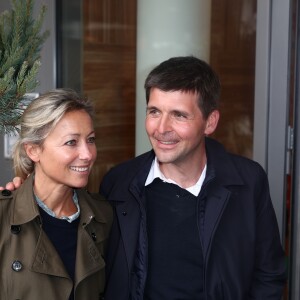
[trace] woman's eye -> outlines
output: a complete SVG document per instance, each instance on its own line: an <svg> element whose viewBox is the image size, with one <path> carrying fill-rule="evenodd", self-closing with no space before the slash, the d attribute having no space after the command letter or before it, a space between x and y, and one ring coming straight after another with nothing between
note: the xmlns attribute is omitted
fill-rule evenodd
<svg viewBox="0 0 300 300"><path fill-rule="evenodd" d="M69 146L73 146L76 145L76 140L69 140L71 141L67 141L65 144Z"/></svg>
<svg viewBox="0 0 300 300"><path fill-rule="evenodd" d="M94 137L89 137L88 139L88 143L95 143L96 138L93 136Z"/></svg>

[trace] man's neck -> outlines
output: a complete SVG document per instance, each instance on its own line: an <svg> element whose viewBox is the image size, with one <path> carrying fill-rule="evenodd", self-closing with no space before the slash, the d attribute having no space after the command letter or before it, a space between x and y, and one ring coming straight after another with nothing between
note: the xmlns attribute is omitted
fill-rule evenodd
<svg viewBox="0 0 300 300"><path fill-rule="evenodd" d="M185 164L166 163L162 163L158 162L159 164L159 168L162 174L167 178L172 180L182 187L183 188L188 188L196 184L198 181L206 164L206 155L204 156L198 164L193 164L192 166L188 166Z"/></svg>

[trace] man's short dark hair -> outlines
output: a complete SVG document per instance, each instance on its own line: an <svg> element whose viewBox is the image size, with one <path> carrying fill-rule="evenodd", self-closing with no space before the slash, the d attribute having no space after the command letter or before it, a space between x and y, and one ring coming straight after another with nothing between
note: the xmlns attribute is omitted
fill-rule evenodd
<svg viewBox="0 0 300 300"><path fill-rule="evenodd" d="M157 88L163 91L178 91L195 93L199 94L199 99L198 103L199 107L202 112L204 117L207 118L213 110L218 110L220 93L220 82L218 76L206 62L193 56L183 56L181 57L173 57L161 63L151 71L145 81L146 101L149 102L150 93L152 88Z"/></svg>

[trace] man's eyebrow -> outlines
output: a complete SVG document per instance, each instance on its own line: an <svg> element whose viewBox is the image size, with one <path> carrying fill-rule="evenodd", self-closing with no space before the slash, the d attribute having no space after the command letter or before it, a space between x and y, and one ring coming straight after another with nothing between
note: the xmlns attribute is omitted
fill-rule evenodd
<svg viewBox="0 0 300 300"><path fill-rule="evenodd" d="M146 109L147 111L150 110L154 109L159 110L156 106L147 106Z"/></svg>

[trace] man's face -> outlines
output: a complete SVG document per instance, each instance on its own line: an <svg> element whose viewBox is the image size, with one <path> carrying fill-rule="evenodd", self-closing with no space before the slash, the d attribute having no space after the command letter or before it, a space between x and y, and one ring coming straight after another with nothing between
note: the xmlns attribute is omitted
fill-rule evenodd
<svg viewBox="0 0 300 300"><path fill-rule="evenodd" d="M147 108L147 114L145 124L147 133L156 155L160 163L170 163L178 165L194 162L198 162L200 156L204 150L204 135L211 134L214 130L217 124L211 124L210 116L205 119L198 105L198 94L179 91L171 91L165 92L154 87L150 92L150 96ZM218 112L217 115L216 123L218 119Z"/></svg>

